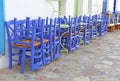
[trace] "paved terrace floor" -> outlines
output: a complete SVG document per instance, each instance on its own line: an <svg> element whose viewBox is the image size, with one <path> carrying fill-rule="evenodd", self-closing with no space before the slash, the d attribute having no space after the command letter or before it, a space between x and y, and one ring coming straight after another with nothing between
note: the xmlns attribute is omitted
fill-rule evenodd
<svg viewBox="0 0 120 81"><path fill-rule="evenodd" d="M71 52L68 54L62 54L62 56L61 58L57 60L52 62L51 64L47 65L41 70L36 70L36 71L32 73L29 69L27 65L26 68L25 73L24 75L20 74L20 67L16 66L18 65L13 66L13 68L14 69L10 70L8 68L0 70L0 81L120 81L120 31L115 32L107 33L107 35L100 37L94 40L91 40L91 43L87 45L81 46L80 48L73 52Z"/></svg>

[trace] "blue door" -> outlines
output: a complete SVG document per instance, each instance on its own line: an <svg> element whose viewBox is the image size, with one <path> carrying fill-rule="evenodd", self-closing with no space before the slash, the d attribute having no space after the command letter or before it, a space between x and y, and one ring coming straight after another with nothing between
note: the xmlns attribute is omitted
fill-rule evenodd
<svg viewBox="0 0 120 81"><path fill-rule="evenodd" d="M5 54L5 38L4 29L5 31L4 24L4 0L0 0L0 54Z"/></svg>

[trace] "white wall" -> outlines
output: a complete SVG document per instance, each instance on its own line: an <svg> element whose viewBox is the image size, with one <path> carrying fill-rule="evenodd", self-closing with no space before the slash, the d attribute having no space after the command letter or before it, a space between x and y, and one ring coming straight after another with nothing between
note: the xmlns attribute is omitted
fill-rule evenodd
<svg viewBox="0 0 120 81"><path fill-rule="evenodd" d="M43 0L5 0L5 10L6 20L7 20L11 19L15 17L21 19L22 19L26 17L37 18L39 16L43 17L43 18L47 16L50 17L52 16L53 12L53 7L56 11L58 8L58 6L57 3L58 5L57 1ZM52 5L48 3L48 1L53 2L51 3L55 3L53 4ZM57 13L55 13L54 16L57 16Z"/></svg>
<svg viewBox="0 0 120 81"><path fill-rule="evenodd" d="M120 5L120 0L117 0L116 6L117 4L116 10L119 11L120 11L120 7L119 3Z"/></svg>
<svg viewBox="0 0 120 81"><path fill-rule="evenodd" d="M115 0L108 0L107 11L113 11L114 1Z"/></svg>
<svg viewBox="0 0 120 81"><path fill-rule="evenodd" d="M88 14L88 0L78 0L78 15L83 15Z"/></svg>
<svg viewBox="0 0 120 81"><path fill-rule="evenodd" d="M7 55L8 51L7 48L5 49L6 53L4 56L0 56L0 69L7 67L8 67L9 62L8 57L8 53Z"/></svg>
<svg viewBox="0 0 120 81"><path fill-rule="evenodd" d="M7 21L12 19L15 18L21 19L25 19L25 17L31 17L33 19L37 19L39 16L44 18L48 16L49 17L53 17L58 16L58 13L57 12L53 13L53 9L56 10L58 10L58 2L56 1L52 1L48 3L49 2L46 2L50 0L5 0L5 20L7 20ZM8 54L7 45L6 48L6 52L5 56L0 56L0 69L7 67L8 67L9 60L8 59Z"/></svg>
<svg viewBox="0 0 120 81"><path fill-rule="evenodd" d="M88 14L88 0L83 0L83 15L86 14Z"/></svg>
<svg viewBox="0 0 120 81"><path fill-rule="evenodd" d="M70 16L68 15L74 16L74 0L67 0L66 3L66 16Z"/></svg>

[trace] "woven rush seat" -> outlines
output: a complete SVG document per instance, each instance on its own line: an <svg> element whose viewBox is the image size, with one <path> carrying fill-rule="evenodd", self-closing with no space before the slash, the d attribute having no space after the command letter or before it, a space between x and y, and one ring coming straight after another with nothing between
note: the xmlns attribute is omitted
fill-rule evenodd
<svg viewBox="0 0 120 81"><path fill-rule="evenodd" d="M115 29L115 24L108 24L108 32L113 32Z"/></svg>
<svg viewBox="0 0 120 81"><path fill-rule="evenodd" d="M29 48L30 48L30 46L25 44L12 44L12 46L16 46L20 48L24 47ZM25 40L20 41L22 42L29 43L33 42L31 40L27 39ZM37 46L41 44L39 41L34 41L34 46ZM46 43L50 40L44 39L43 42Z"/></svg>
<svg viewBox="0 0 120 81"><path fill-rule="evenodd" d="M62 36L70 36L70 34L68 33L67 33ZM74 34L73 32L71 35L73 36Z"/></svg>
<svg viewBox="0 0 120 81"><path fill-rule="evenodd" d="M67 33L62 36L69 36L70 34L68 33ZM76 34L80 33L78 32L80 31L76 31ZM73 33L71 34L73 36L75 34Z"/></svg>
<svg viewBox="0 0 120 81"><path fill-rule="evenodd" d="M84 32L84 29L83 29L81 30L80 31L80 32ZM88 29L86 29L86 32L88 32Z"/></svg>
<svg viewBox="0 0 120 81"><path fill-rule="evenodd" d="M89 26L92 28L96 28L96 26Z"/></svg>

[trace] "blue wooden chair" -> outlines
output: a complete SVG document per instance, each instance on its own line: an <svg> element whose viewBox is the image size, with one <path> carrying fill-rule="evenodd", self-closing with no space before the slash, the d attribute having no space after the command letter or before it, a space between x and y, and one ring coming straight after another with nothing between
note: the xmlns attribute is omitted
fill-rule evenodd
<svg viewBox="0 0 120 81"><path fill-rule="evenodd" d="M10 23L7 23L6 21L6 26L8 34L8 38L9 48L10 52L9 53L10 56L9 57L10 60L9 61L10 65L9 63L10 68L12 68L12 61L17 61L22 68L21 69L21 73L24 73L25 60L30 59L31 69L33 72L35 69L39 69L43 68L43 41L44 43L42 36L43 38L42 29L44 24L44 20L41 20L41 27L39 27L37 26L35 21L30 21L30 18L26 18L25 22L23 19L23 21L19 20L21 21L16 21L18 20L14 19L14 28L11 28L11 27ZM19 58L16 60L12 59L14 55L19 55ZM14 53L14 51L12 51L12 48L20 50L19 51L19 53ZM41 34L41 36L38 36L38 32L36 30L37 28L41 28L41 31L40 29L39 34ZM31 53L29 55L26 53L27 51ZM12 30L12 32L9 31Z"/></svg>
<svg viewBox="0 0 120 81"><path fill-rule="evenodd" d="M44 27L44 31L43 34L44 32L43 36L44 34L44 39L45 39L49 40L45 43L44 44L43 49L44 49L43 53L44 65L48 64L52 62L52 39L53 41L52 36L52 19L49 20L49 18L47 16L45 22L46 22Z"/></svg>
<svg viewBox="0 0 120 81"><path fill-rule="evenodd" d="M20 25L20 29L17 29L19 27L16 27L16 32L15 31L16 36L15 34L16 38L16 42L17 46L19 44L23 46L26 46L27 51L30 52L30 66L32 71L34 71L36 69L42 69L43 67L43 44L45 43L47 43L45 42L49 40L45 40L43 37L43 36L44 20L42 19L43 20L38 19L38 21L34 20L31 21L29 17L27 18L26 19L26 23L19 22L18 25ZM22 35L20 34L21 32L22 34ZM21 39L22 38L24 39Z"/></svg>
<svg viewBox="0 0 120 81"><path fill-rule="evenodd" d="M15 39L14 41L15 38L14 33L15 29L14 31L16 19L15 19L7 22L5 22L5 24L7 32L8 43L8 47L9 53L8 51L9 57L9 68L12 69L13 61L16 62L21 63L21 73L24 73L25 57L25 51L26 51L25 47L19 46L15 46L14 42L15 44ZM15 59L14 56L17 56L18 58L19 59ZM19 51L18 52L14 52L15 49ZM19 58L19 57L22 57L20 61ZM13 49L14 49L14 50L13 51Z"/></svg>
<svg viewBox="0 0 120 81"><path fill-rule="evenodd" d="M76 23L73 24L73 18L72 18L69 16L67 24L69 27L67 27L62 29L60 29L64 32L68 31L68 33L64 34L62 37L62 45L64 45L64 47L71 51L75 50L76 48L76 41L75 37L76 33L75 35L76 29Z"/></svg>
<svg viewBox="0 0 120 81"><path fill-rule="evenodd" d="M92 39L97 37L97 26L96 28L97 24L97 19L96 15L93 15L92 17L92 21L91 21L89 29L90 29L90 38Z"/></svg>
<svg viewBox="0 0 120 81"><path fill-rule="evenodd" d="M44 20L39 21L40 24L41 22L41 26L39 26L38 27L37 22L36 20L32 20L32 22L28 16L26 19L26 22L24 23L20 21L18 24L20 25L20 28L16 27L15 31L17 32L15 32L16 36L15 34L16 38L16 42L17 46L19 44L25 46L26 46L27 50L27 52L30 52L30 66L32 71L34 71L36 69L42 69L43 67L43 42L44 44L43 37L43 32ZM40 28L39 32L37 31L39 27L39 30ZM39 36L37 35L42 34ZM21 34L22 32L22 36Z"/></svg>
<svg viewBox="0 0 120 81"><path fill-rule="evenodd" d="M81 16L77 17L75 17L73 23L75 27L73 28L76 28L75 33L76 46L76 48L79 48L80 46L80 28Z"/></svg>
<svg viewBox="0 0 120 81"><path fill-rule="evenodd" d="M102 36L106 34L107 32L107 18L105 14L102 14L100 19L99 17L99 20L102 20L98 22L98 27L97 25L99 36Z"/></svg>
<svg viewBox="0 0 120 81"><path fill-rule="evenodd" d="M83 44L87 44L90 43L90 35L89 26L88 28L89 24L89 21L88 23L89 19L87 16L83 16L81 20L81 23L84 23L79 25L81 26L80 29L81 27L80 32L81 32L80 35L81 39L83 42Z"/></svg>
<svg viewBox="0 0 120 81"><path fill-rule="evenodd" d="M53 46L53 60L55 60L61 57L61 53L60 50L61 52L60 43L60 29L61 19L59 18L55 18L54 21L52 28L52 38L53 42L52 40Z"/></svg>

